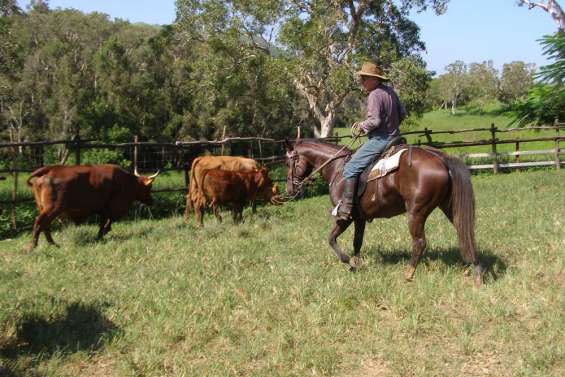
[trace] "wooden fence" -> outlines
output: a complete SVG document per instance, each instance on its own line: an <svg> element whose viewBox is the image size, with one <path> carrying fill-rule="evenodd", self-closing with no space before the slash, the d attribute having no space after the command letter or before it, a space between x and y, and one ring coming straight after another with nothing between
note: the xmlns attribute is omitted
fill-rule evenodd
<svg viewBox="0 0 565 377"><path fill-rule="evenodd" d="M0 208L8 205L12 208L11 219L12 227L16 229L16 209L18 204L33 201L33 199L18 199L19 174L28 173L45 164L60 163L69 163L78 164L91 162L88 158L88 151L99 150L119 150L124 162L129 162L129 169L172 171L184 171L185 187L155 190L154 193L175 192L184 192L189 183L188 170L193 159L203 154L224 155L245 155L267 165L283 163L285 157L284 144L285 140L253 137L237 137L211 141L195 141L168 143L140 142L137 137L131 143L103 143L77 138L66 140L42 142L0 143L0 161L9 161L0 166L0 174L10 174L13 178L10 200L0 200ZM565 129L565 123L556 122L550 126L499 129L493 124L488 128L479 128L448 131L435 131L427 129L402 133L411 144L431 146L442 149L456 148L460 151L471 147L484 146L489 148L489 152L473 153L455 153L465 160L471 170L491 170L496 174L502 169L519 169L533 167L553 166L558 170L565 161L561 159L562 151L560 144L565 138L560 131ZM553 131L553 136L507 139L499 136L513 132L533 131ZM476 140L458 141L440 141L443 135L478 133L487 134L491 137ZM534 143L549 143L554 147L549 149L526 149L527 144ZM335 136L323 140L335 143L344 143L352 136ZM512 143L514 151L500 151L499 146ZM59 153L48 152L46 148L58 148ZM542 160L531 160L531 156L545 156Z"/></svg>

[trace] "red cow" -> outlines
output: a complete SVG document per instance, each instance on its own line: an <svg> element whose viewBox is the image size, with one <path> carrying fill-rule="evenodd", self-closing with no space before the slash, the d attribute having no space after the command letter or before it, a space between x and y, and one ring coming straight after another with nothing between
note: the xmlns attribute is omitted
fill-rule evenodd
<svg viewBox="0 0 565 377"><path fill-rule="evenodd" d="M111 230L112 221L124 216L128 211L132 203L136 200L148 205L152 205L151 188L154 180L158 173L148 177L130 173L115 165L101 165L67 166L56 165L43 167L33 172L26 183L32 188L39 213L35 220L33 228L33 237L30 250L36 247L40 233L44 232L48 242L56 245L50 233L50 224L56 217L61 216L69 218L76 223L80 223L92 214L99 214L101 218L98 240Z"/></svg>
<svg viewBox="0 0 565 377"><path fill-rule="evenodd" d="M203 224L202 212L205 202L209 202L217 219L221 222L222 219L219 213L219 206L225 206L231 208L233 220L235 224L239 223L242 219L242 210L245 205L259 197L274 204L279 191L269 178L267 169L263 166L261 169L250 172L239 172L217 169L211 169L204 172L202 182L200 189L205 201L197 201L194 203L197 222L202 226Z"/></svg>

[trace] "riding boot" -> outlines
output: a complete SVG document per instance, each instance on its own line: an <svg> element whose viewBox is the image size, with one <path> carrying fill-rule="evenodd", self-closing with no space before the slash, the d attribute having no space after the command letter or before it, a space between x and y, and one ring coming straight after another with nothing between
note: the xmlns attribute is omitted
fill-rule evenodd
<svg viewBox="0 0 565 377"><path fill-rule="evenodd" d="M353 207L357 183L357 178L350 178L345 180L344 186L344 190L342 196L341 203L337 209L337 214L336 218L339 220L343 220L345 221L351 219L351 215Z"/></svg>

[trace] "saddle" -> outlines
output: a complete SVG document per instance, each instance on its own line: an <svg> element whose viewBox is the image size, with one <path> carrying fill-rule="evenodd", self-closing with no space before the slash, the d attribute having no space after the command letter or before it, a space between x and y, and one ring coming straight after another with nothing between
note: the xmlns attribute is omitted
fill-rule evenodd
<svg viewBox="0 0 565 377"><path fill-rule="evenodd" d="M375 158L363 172L359 177L357 187L357 198L362 196L366 188L367 184L369 180L369 176L373 168L378 162L380 160L385 159L393 155L401 150L406 148L406 139L401 136L397 136L390 141L380 155L375 156Z"/></svg>

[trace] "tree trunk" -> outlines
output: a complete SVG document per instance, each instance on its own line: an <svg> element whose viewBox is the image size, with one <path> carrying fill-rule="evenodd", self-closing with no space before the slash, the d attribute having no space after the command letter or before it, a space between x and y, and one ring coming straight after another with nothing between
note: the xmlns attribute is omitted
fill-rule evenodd
<svg viewBox="0 0 565 377"><path fill-rule="evenodd" d="M319 134L320 135L315 137L319 137L323 138L331 136L335 124L336 116L336 111L335 109L331 109L327 114L323 120L321 122Z"/></svg>

